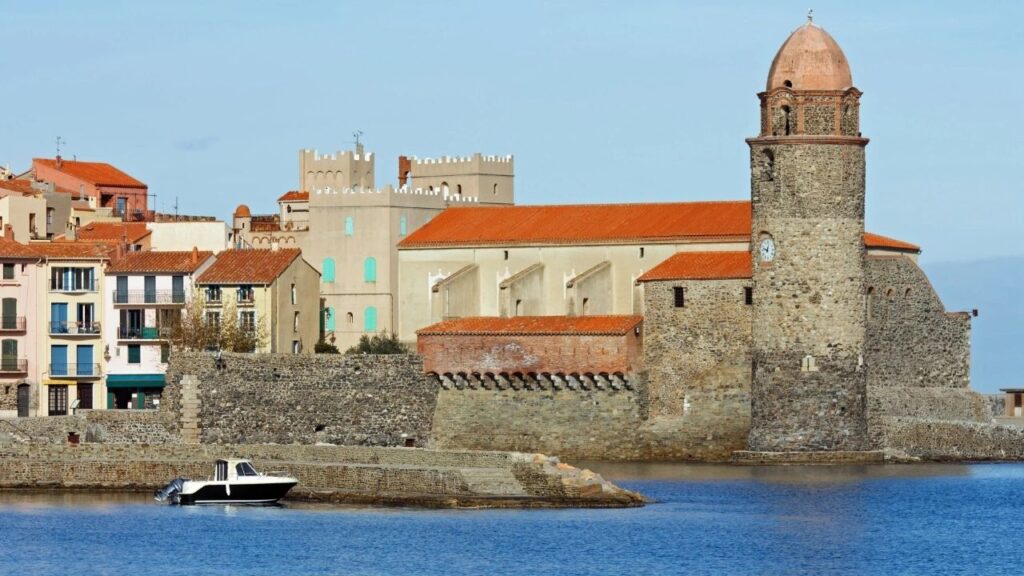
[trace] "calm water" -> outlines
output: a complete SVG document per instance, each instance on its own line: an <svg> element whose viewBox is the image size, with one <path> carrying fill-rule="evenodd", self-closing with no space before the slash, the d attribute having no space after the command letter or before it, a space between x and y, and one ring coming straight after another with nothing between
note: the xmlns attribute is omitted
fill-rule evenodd
<svg viewBox="0 0 1024 576"><path fill-rule="evenodd" d="M757 468L669 465L631 466L591 464L594 469L659 501L642 510L440 511L328 507L291 504L282 508L174 507L157 504L144 495L36 495L0 493L0 574L346 574L552 574L560 576L587 574L1024 574L1024 550L1019 543L1024 522L1024 465L912 466L820 468Z"/></svg>

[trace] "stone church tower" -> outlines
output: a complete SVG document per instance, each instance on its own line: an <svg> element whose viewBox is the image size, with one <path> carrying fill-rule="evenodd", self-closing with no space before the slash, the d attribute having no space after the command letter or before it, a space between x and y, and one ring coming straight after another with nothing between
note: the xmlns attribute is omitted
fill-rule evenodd
<svg viewBox="0 0 1024 576"><path fill-rule="evenodd" d="M752 240L754 282L752 416L749 449L755 451L867 450L865 341L866 325L864 266L865 147L868 141L859 133L859 91L853 85L849 65L840 47L826 31L809 21L792 33L779 50L769 70L766 90L759 94L761 109L761 135L747 140L751 150Z"/></svg>

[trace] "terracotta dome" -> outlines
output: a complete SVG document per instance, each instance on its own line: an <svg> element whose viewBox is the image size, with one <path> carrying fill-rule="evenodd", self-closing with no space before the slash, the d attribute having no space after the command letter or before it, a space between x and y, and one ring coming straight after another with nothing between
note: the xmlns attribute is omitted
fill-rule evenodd
<svg viewBox="0 0 1024 576"><path fill-rule="evenodd" d="M247 218L251 217L251 213L249 207L244 204L240 204L236 209L233 214L234 218Z"/></svg>
<svg viewBox="0 0 1024 576"><path fill-rule="evenodd" d="M789 87L795 90L825 90L836 91L845 90L853 86L851 72L846 58L836 41L822 28L809 22L794 31L787 39L777 53L772 63L767 82L767 91L782 87Z"/></svg>

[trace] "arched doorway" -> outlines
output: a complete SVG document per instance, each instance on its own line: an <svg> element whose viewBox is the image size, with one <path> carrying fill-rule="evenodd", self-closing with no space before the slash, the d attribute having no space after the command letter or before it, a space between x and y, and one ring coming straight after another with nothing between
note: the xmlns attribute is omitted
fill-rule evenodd
<svg viewBox="0 0 1024 576"><path fill-rule="evenodd" d="M30 410L30 386L24 383L17 386L17 417L28 417Z"/></svg>

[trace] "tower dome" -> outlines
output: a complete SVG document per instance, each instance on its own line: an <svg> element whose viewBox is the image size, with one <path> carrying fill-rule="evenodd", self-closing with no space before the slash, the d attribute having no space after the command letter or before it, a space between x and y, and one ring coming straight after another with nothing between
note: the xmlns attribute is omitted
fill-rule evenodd
<svg viewBox="0 0 1024 576"><path fill-rule="evenodd" d="M821 27L809 21L792 32L776 54L769 71L766 90L771 91L777 88L785 87L797 90L843 91L853 87L852 77L848 62L837 42Z"/></svg>
<svg viewBox="0 0 1024 576"><path fill-rule="evenodd" d="M236 218L247 218L251 217L251 213L249 207L244 204L240 204L234 212L233 216Z"/></svg>

